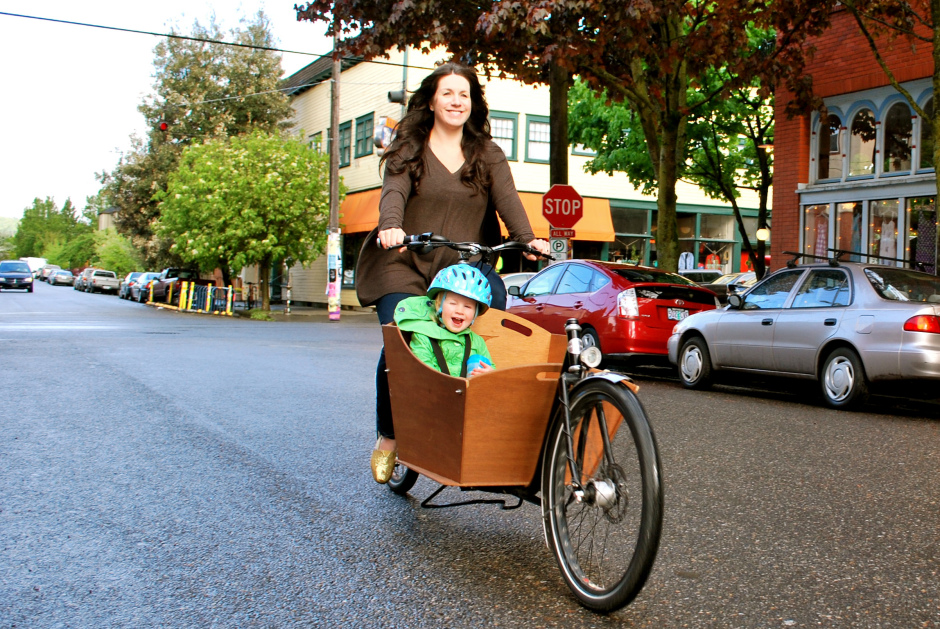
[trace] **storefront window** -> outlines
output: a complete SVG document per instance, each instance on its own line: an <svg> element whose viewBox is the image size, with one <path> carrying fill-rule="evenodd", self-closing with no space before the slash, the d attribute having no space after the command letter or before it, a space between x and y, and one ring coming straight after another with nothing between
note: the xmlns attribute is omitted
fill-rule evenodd
<svg viewBox="0 0 940 629"><path fill-rule="evenodd" d="M870 109L862 109L854 116L851 127L849 176L856 176L873 175L874 171L876 143L876 131L875 117Z"/></svg>
<svg viewBox="0 0 940 629"><path fill-rule="evenodd" d="M679 239L695 237L695 215L686 213L677 213L677 231Z"/></svg>
<svg viewBox="0 0 940 629"><path fill-rule="evenodd" d="M910 109L907 104L898 102L892 105L887 114L884 121L885 134L884 139L884 155L883 172L888 173L907 172L911 171L911 150L913 127Z"/></svg>
<svg viewBox="0 0 940 629"><path fill-rule="evenodd" d="M614 231L618 234L646 234L648 226L647 223L649 212L645 210L626 208L611 207L611 215Z"/></svg>
<svg viewBox="0 0 940 629"><path fill-rule="evenodd" d="M869 241L868 253L872 256L868 260L877 264L878 256L882 258L881 262L887 264L893 264L897 254L898 214L898 199L874 201L870 204Z"/></svg>
<svg viewBox="0 0 940 629"><path fill-rule="evenodd" d="M924 270L929 273L936 274L937 266L937 217L934 197L907 199L907 228L904 258L910 261L908 266Z"/></svg>
<svg viewBox="0 0 940 629"><path fill-rule="evenodd" d="M828 119L820 124L818 143L818 162L817 179L823 180L828 179L842 179L842 152L840 144L840 136L841 120L835 115L829 114Z"/></svg>
<svg viewBox="0 0 940 629"><path fill-rule="evenodd" d="M934 146L932 125L933 105L933 99L931 98L924 107L925 112L928 117L921 119L920 146L920 168L925 169L934 168L934 162L933 156Z"/></svg>
<svg viewBox="0 0 940 629"><path fill-rule="evenodd" d="M618 235L616 241L610 244L608 252L609 261L633 264L642 264L645 258L646 250L649 240L644 237L627 237Z"/></svg>
<svg viewBox="0 0 940 629"><path fill-rule="evenodd" d="M731 273L733 247L733 243L707 242L702 242L699 246L699 263L698 268L718 270L724 273Z"/></svg>
<svg viewBox="0 0 940 629"><path fill-rule="evenodd" d="M804 212L803 253L823 257L828 257L829 208L828 204L805 206Z"/></svg>
<svg viewBox="0 0 940 629"><path fill-rule="evenodd" d="M729 240L734 240L734 217L730 216L701 214L700 237L704 239Z"/></svg>
<svg viewBox="0 0 940 629"><path fill-rule="evenodd" d="M350 288L355 286L356 272L356 264L360 250L365 240L367 233L343 234L343 267L342 288Z"/></svg>
<svg viewBox="0 0 940 629"><path fill-rule="evenodd" d="M836 204L836 235L834 247L843 251L862 252L862 204L858 202ZM860 256L852 256L848 259L856 262L861 260Z"/></svg>

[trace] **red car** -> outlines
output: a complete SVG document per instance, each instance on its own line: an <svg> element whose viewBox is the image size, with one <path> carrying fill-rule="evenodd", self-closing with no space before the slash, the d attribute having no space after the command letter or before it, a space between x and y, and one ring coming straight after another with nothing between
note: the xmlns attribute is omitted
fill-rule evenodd
<svg viewBox="0 0 940 629"><path fill-rule="evenodd" d="M691 314L714 309L719 305L714 293L679 275L648 267L588 260L569 260L548 266L520 287L510 287L507 310L539 325L551 332L564 334L565 321L574 317L583 329L582 338L586 344L597 344L606 358L625 358L638 355L666 355L668 340L676 323Z"/></svg>

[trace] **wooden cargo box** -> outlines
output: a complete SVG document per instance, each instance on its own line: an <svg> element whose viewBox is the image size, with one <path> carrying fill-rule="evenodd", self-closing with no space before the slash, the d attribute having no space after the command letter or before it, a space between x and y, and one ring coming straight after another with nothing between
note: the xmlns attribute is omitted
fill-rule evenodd
<svg viewBox="0 0 940 629"><path fill-rule="evenodd" d="M500 486L526 486L533 480L549 419L566 347L566 336L549 333L539 326L506 312L490 309L476 320L472 329L483 337L493 358L497 370L472 378L454 378L427 366L414 356L400 330L392 324L383 328L392 407L399 460L412 469L442 484L473 487Z"/></svg>

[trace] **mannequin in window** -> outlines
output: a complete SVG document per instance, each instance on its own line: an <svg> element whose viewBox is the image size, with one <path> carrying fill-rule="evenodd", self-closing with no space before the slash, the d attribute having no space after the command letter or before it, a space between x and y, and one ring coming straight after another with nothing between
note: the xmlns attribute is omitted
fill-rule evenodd
<svg viewBox="0 0 940 629"><path fill-rule="evenodd" d="M882 225L879 253L880 256L888 258L896 258L896 225L893 214L888 214L884 217L886 218Z"/></svg>
<svg viewBox="0 0 940 629"><path fill-rule="evenodd" d="M828 211L824 210L818 214L815 221L816 237L814 251L814 255L821 257L827 257L828 241L828 232L829 220Z"/></svg>

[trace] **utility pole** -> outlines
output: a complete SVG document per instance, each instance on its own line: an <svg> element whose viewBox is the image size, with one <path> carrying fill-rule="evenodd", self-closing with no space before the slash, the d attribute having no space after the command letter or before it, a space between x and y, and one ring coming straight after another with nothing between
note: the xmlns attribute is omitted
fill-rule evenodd
<svg viewBox="0 0 940 629"><path fill-rule="evenodd" d="M341 58L338 53L340 21L334 14L332 64L330 146L330 179L329 183L330 211L327 239L328 271L327 293L329 321L340 321L341 306L342 260L341 238L339 224L339 164L340 150L339 123Z"/></svg>

